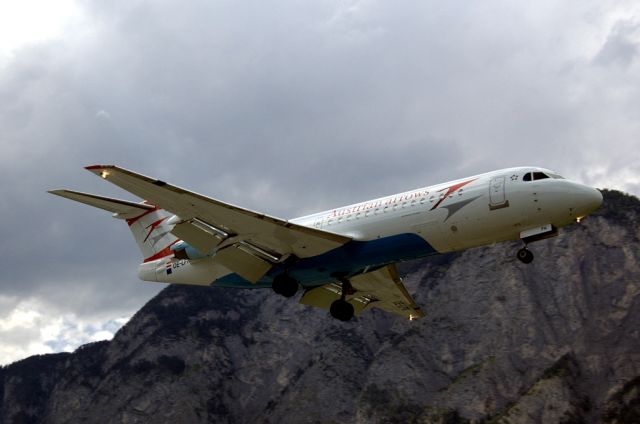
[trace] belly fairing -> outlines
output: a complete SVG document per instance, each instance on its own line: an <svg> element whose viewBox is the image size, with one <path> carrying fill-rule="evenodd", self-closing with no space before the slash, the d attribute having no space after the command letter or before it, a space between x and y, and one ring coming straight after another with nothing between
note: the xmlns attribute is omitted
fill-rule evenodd
<svg viewBox="0 0 640 424"><path fill-rule="evenodd" d="M338 248L314 257L302 259L288 266L288 273L296 279L305 287L311 287L333 281L339 276L349 277L362 273L368 268L374 268L396 262L425 256L438 253L425 239L413 233L407 233L366 241L352 241ZM256 284L252 284L236 274L226 276L213 282L212 286L222 287L257 288L270 287L274 277L285 271L284 265L278 265L273 268Z"/></svg>

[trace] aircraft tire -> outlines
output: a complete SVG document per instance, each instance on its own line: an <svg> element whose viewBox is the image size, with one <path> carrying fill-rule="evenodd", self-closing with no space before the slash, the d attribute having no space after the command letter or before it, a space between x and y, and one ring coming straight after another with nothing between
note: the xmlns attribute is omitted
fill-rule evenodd
<svg viewBox="0 0 640 424"><path fill-rule="evenodd" d="M517 258L522 262L526 264L528 264L532 262L534 258L534 256L532 252L525 247L517 251Z"/></svg>
<svg viewBox="0 0 640 424"><path fill-rule="evenodd" d="M338 299L332 303L330 308L330 312L333 318L343 321L349 321L354 315L354 310L353 305L342 299Z"/></svg>
<svg viewBox="0 0 640 424"><path fill-rule="evenodd" d="M297 293L298 289L298 281L286 274L281 274L274 278L272 285L272 288L274 292L283 296L289 298L293 296Z"/></svg>

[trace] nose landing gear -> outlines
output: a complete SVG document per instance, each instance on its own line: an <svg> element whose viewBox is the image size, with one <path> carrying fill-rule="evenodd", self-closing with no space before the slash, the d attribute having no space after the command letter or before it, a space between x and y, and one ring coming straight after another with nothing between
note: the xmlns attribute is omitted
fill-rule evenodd
<svg viewBox="0 0 640 424"><path fill-rule="evenodd" d="M532 252L525 247L521 248L517 253L517 258L522 262L526 264L528 264L532 262L534 258L534 256Z"/></svg>
<svg viewBox="0 0 640 424"><path fill-rule="evenodd" d="M557 227L550 223L525 230L520 233L520 238L526 245L517 252L517 257L522 263L528 264L532 262L534 258L533 253L527 249L527 244L532 242L554 237L558 235L558 231Z"/></svg>

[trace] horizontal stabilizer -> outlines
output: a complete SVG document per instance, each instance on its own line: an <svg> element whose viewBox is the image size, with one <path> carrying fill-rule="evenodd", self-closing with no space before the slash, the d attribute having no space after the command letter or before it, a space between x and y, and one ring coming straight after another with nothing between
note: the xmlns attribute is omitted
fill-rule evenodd
<svg viewBox="0 0 640 424"><path fill-rule="evenodd" d="M126 219L134 218L147 211L156 209L156 207L151 205L111 198L85 193L62 189L48 191L49 193L73 200L117 214L117 218Z"/></svg>

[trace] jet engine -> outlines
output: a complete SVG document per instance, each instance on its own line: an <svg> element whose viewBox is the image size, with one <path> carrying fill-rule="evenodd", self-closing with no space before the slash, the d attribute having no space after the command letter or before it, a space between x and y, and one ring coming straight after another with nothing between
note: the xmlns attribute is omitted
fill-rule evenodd
<svg viewBox="0 0 640 424"><path fill-rule="evenodd" d="M170 247L174 254L175 258L180 259L192 260L205 258L207 255L202 253L198 250L184 241L181 241Z"/></svg>

